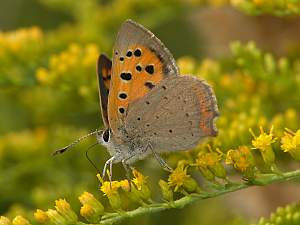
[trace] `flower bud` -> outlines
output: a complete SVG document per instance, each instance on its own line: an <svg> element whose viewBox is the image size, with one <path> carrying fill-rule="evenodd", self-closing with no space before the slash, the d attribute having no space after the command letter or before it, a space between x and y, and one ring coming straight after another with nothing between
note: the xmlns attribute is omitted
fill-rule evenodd
<svg viewBox="0 0 300 225"><path fill-rule="evenodd" d="M100 189L107 197L112 208L116 210L121 209L121 200L120 196L118 192L118 190L120 186L119 182L115 181L109 182L105 181L100 188Z"/></svg>
<svg viewBox="0 0 300 225"><path fill-rule="evenodd" d="M168 184L166 181L160 179L159 184L160 187L162 192L163 198L168 201L173 201L173 193Z"/></svg>
<svg viewBox="0 0 300 225"><path fill-rule="evenodd" d="M34 216L37 221L38 222L43 224L47 222L49 220L49 216L48 218L47 213L42 210L39 209L38 208L34 214Z"/></svg>
<svg viewBox="0 0 300 225"><path fill-rule="evenodd" d="M92 223L96 223L101 219L101 215L96 213L93 207L89 204L83 204L83 205L80 210L80 215L82 216L88 221Z"/></svg>
<svg viewBox="0 0 300 225"><path fill-rule="evenodd" d="M254 157L251 152L249 148L246 146L240 146L238 149L234 150L229 150L227 153L226 160L226 164L233 164L234 168L238 170L244 174L247 178L251 178L254 176L255 172L255 162Z"/></svg>
<svg viewBox="0 0 300 225"><path fill-rule="evenodd" d="M64 199L60 199L55 201L56 206L55 207L57 212L61 214L66 220L68 223L75 224L77 220L78 219L76 214L75 213L71 208L69 203Z"/></svg>
<svg viewBox="0 0 300 225"><path fill-rule="evenodd" d="M281 139L281 149L285 152L289 152L291 156L295 159L300 161L300 130L299 130L295 133L292 131L288 129L286 129L286 131Z"/></svg>
<svg viewBox="0 0 300 225"><path fill-rule="evenodd" d="M145 200L149 200L151 197L151 192L147 184L147 179L149 178L145 176L141 173L135 169L132 170L134 177L132 181L135 185L137 189L140 193L140 197Z"/></svg>
<svg viewBox="0 0 300 225"><path fill-rule="evenodd" d="M95 212L96 216L99 216L104 214L104 208L102 204L90 193L88 192L84 192L79 198L79 200L83 206L84 205L87 204L92 207L94 212Z"/></svg>
<svg viewBox="0 0 300 225"><path fill-rule="evenodd" d="M184 188L187 192L191 193L195 192L200 191L200 189L197 182L192 178L190 177L186 179L183 185Z"/></svg>
<svg viewBox="0 0 300 225"><path fill-rule="evenodd" d="M65 224L67 223L66 219L55 210L51 209L48 209L46 212L46 213L49 218L51 222L51 223L56 224Z"/></svg>
<svg viewBox="0 0 300 225"><path fill-rule="evenodd" d="M31 225L28 220L27 221L24 217L20 216L17 216L13 219L12 224L15 225Z"/></svg>
<svg viewBox="0 0 300 225"><path fill-rule="evenodd" d="M120 187L124 190L126 194L131 201L136 203L143 204L143 202L141 198L141 193L136 189L135 185L131 185L131 189L128 182L128 180L122 180L118 183L120 183Z"/></svg>

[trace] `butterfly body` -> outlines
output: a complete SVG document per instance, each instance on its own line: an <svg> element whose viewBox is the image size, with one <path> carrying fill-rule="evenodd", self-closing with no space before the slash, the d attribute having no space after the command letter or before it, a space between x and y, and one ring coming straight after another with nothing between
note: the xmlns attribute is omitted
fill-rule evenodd
<svg viewBox="0 0 300 225"><path fill-rule="evenodd" d="M97 141L105 146L112 157L105 163L104 172L108 164L122 162L124 166L129 165L148 156L153 153L160 161L159 153L185 150L194 148L198 143L206 137L218 135L215 125L215 120L219 114L216 99L212 89L206 82L189 75L184 76L179 74L179 70L173 57L158 38L145 28L130 20L126 20L121 27L114 47L112 61L104 55L99 56L98 67L98 80L103 122L106 130L97 134Z"/></svg>

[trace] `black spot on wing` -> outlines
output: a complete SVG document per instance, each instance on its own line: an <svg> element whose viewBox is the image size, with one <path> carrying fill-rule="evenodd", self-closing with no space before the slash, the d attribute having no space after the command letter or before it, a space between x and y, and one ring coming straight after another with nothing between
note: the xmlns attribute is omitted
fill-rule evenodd
<svg viewBox="0 0 300 225"><path fill-rule="evenodd" d="M121 108L120 106L119 111L121 114L124 114L125 110L122 106Z"/></svg>
<svg viewBox="0 0 300 225"><path fill-rule="evenodd" d="M126 55L127 57L131 57L132 55L132 51L128 51Z"/></svg>
<svg viewBox="0 0 300 225"><path fill-rule="evenodd" d="M142 71L142 67L139 65L137 65L136 68L137 71L140 72Z"/></svg>
<svg viewBox="0 0 300 225"><path fill-rule="evenodd" d="M120 93L119 96L119 98L124 99L128 98L127 97L127 94L125 93Z"/></svg>
<svg viewBox="0 0 300 225"><path fill-rule="evenodd" d="M156 86L154 84L150 82L146 82L145 85L147 87L150 89L154 88Z"/></svg>
<svg viewBox="0 0 300 225"><path fill-rule="evenodd" d="M132 77L131 73L122 72L120 75L121 79L128 81L132 79Z"/></svg>
<svg viewBox="0 0 300 225"><path fill-rule="evenodd" d="M139 57L140 57L142 53L140 49L136 49L134 52L134 56Z"/></svg>
<svg viewBox="0 0 300 225"><path fill-rule="evenodd" d="M153 74L154 72L154 66L152 65L148 65L145 67L145 71L150 74Z"/></svg>

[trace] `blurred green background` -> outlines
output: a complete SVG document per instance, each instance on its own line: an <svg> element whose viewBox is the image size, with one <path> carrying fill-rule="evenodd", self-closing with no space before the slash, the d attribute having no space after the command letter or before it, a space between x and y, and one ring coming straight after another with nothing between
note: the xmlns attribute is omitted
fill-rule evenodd
<svg viewBox="0 0 300 225"><path fill-rule="evenodd" d="M117 31L121 23L128 18L135 20L151 30L164 42L177 60L182 72L195 74L209 81L213 86L217 95L221 114L218 124L220 135L212 144L221 148L223 152L242 144L251 145L248 127L257 130L259 125L267 127L274 123L276 133L281 133L283 128L300 129L300 31L299 2L281 5L275 1L237 1L213 0L209 1L185 0L112 0L0 0L0 84L0 215L14 216L20 214L32 219L32 212L37 208L46 209L52 207L54 200L60 197L66 198L77 212L80 207L77 197L84 191L88 191L101 198L94 169L85 157L85 149L96 141L92 138L81 144L72 151L55 158L51 156L52 152L84 134L102 126L95 71L97 55L104 52L110 55ZM202 201L180 210L171 210L157 214L130 219L124 224L166 224L237 225L248 224L262 216L266 216L278 206L300 199L299 183L271 185L263 188L254 188L214 199ZM150 178L154 199L159 199L157 180L167 176L154 159L149 158L134 165ZM100 169L109 156L103 147L97 146L90 154ZM278 143L275 147L283 168L299 168L299 164L293 163L290 157L280 152ZM178 159L191 157L192 152L165 156L173 167ZM124 172L120 165L116 165L114 171L114 179L124 179Z"/></svg>

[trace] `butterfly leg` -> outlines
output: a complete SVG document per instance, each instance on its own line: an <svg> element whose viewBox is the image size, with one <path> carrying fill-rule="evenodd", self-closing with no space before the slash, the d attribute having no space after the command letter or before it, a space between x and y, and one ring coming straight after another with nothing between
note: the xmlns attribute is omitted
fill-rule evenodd
<svg viewBox="0 0 300 225"><path fill-rule="evenodd" d="M126 173L126 177L129 185L129 191L131 191L131 184L130 173L130 169L131 169L129 165L126 161L128 160L124 159L122 160L122 164L124 168Z"/></svg>
<svg viewBox="0 0 300 225"><path fill-rule="evenodd" d="M151 144L149 143L147 147L149 147L151 150L154 156L164 170L169 171L167 172L172 172L173 170L164 160L157 152L155 152Z"/></svg>
<svg viewBox="0 0 300 225"><path fill-rule="evenodd" d="M113 161L115 158L114 156L112 157L106 161L102 172L102 177L104 181L106 170L108 165L110 166L110 170L109 177L110 183L111 185L112 173L112 165Z"/></svg>

